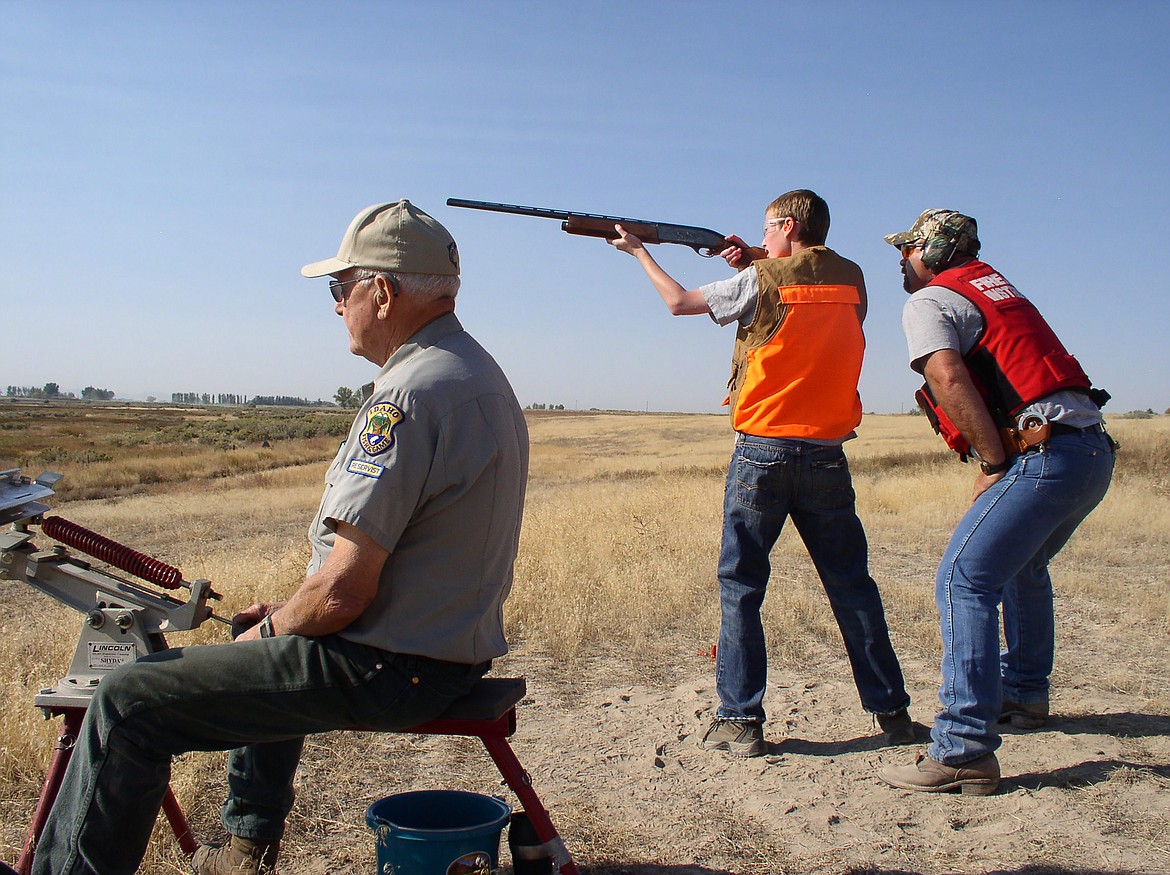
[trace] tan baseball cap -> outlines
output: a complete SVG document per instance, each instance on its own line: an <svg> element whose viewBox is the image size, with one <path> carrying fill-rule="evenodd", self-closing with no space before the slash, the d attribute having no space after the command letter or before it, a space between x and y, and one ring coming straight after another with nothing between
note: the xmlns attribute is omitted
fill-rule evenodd
<svg viewBox="0 0 1170 875"><path fill-rule="evenodd" d="M431 216L404 199L396 202L373 205L363 210L354 218L344 236L336 257L305 265L301 270L303 276L312 278L321 277L355 267L395 272L446 275L459 275L459 258L456 243L444 226Z"/></svg>

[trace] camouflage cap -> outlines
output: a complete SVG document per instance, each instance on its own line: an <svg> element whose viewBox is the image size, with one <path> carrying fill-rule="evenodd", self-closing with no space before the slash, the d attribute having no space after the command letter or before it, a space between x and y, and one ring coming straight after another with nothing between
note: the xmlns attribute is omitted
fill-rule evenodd
<svg viewBox="0 0 1170 875"><path fill-rule="evenodd" d="M883 240L897 248L907 243L919 242L935 236L942 236L954 242L958 250L971 255L977 255L980 249L976 220L955 211L943 209L928 209L919 216L909 231L886 235Z"/></svg>
<svg viewBox="0 0 1170 875"><path fill-rule="evenodd" d="M446 275L458 275L460 271L457 246L447 229L434 218L405 199L396 202L373 205L360 212L352 221L344 237L336 257L305 265L300 272L306 277L319 277L356 267L395 272Z"/></svg>

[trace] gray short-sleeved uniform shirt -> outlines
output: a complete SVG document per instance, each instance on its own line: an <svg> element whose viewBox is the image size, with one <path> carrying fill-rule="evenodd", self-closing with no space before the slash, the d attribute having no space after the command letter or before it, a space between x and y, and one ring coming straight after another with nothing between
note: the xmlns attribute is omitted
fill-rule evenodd
<svg viewBox="0 0 1170 875"><path fill-rule="evenodd" d="M466 332L452 313L427 325L393 354L376 378L343 446L329 469L320 509L308 532L313 552L308 573L318 571L331 551L338 521L357 527L390 552L373 603L340 636L386 650L469 664L480 663L507 653L501 606L511 587L528 471L528 434L523 414L507 379L490 355Z"/></svg>
<svg viewBox="0 0 1170 875"><path fill-rule="evenodd" d="M904 305L902 316L903 329L907 339L911 368L921 373L925 365L924 359L932 353L944 349L954 350L965 356L975 345L983 331L984 320L977 306L958 293L944 287L928 286L912 294ZM1021 411L1020 415L1040 413L1050 420L1081 429L1104 421L1099 408L1081 392L1061 391L1048 396Z"/></svg>

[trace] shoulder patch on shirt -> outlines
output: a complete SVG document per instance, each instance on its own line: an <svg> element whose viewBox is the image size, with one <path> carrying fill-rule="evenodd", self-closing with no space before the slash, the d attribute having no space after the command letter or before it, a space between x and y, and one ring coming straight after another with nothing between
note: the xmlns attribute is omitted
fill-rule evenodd
<svg viewBox="0 0 1170 875"><path fill-rule="evenodd" d="M399 408L392 404L386 402L373 405L367 412L365 426L359 438L360 446L370 455L377 455L390 449L393 444L393 429L403 418L403 413Z"/></svg>
<svg viewBox="0 0 1170 875"><path fill-rule="evenodd" d="M353 459L349 461L346 469L348 472L358 474L375 479L379 478L384 469L382 466L361 460Z"/></svg>

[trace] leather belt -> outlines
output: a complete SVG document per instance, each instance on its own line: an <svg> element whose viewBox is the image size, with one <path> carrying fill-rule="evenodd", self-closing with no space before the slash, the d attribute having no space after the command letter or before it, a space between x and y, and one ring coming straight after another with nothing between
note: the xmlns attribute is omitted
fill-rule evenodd
<svg viewBox="0 0 1170 875"><path fill-rule="evenodd" d="M1087 427L1081 428L1070 426L1057 422L1050 422L1051 434L1071 434L1094 433L1103 433L1105 429L1099 424L1095 424Z"/></svg>
<svg viewBox="0 0 1170 875"><path fill-rule="evenodd" d="M1103 425L1097 424L1082 428L1062 424L1058 422L1052 422L1038 416L1030 416L1020 423L1022 427L999 429L1002 444L1006 453L1009 458L1042 446L1054 435L1071 434L1104 433Z"/></svg>

